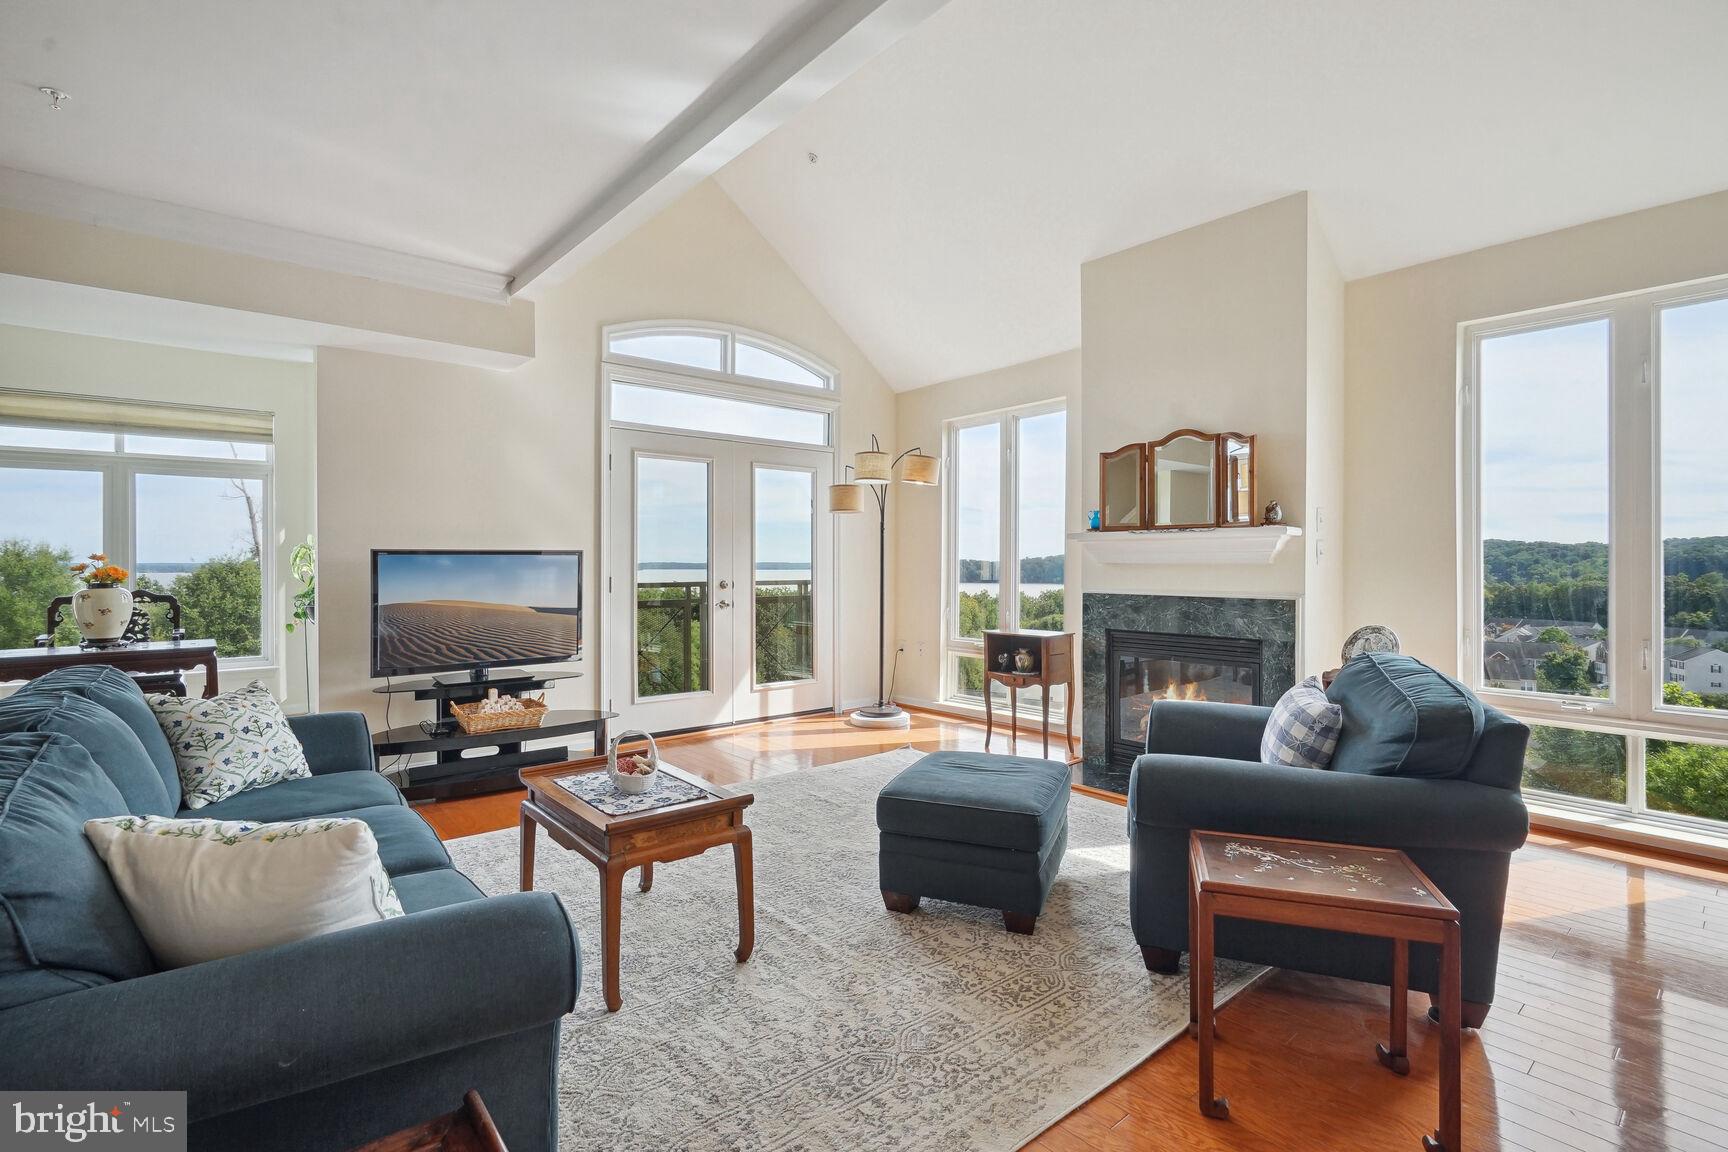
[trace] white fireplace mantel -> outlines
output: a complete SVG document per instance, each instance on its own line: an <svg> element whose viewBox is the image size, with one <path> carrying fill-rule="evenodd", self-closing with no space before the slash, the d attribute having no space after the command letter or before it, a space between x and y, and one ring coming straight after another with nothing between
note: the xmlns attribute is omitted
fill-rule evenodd
<svg viewBox="0 0 1728 1152"><path fill-rule="evenodd" d="M1275 525L1269 526L1103 532L1093 531L1068 533L1068 540L1080 543L1092 558L1104 564L1129 565L1269 565L1289 541L1302 537L1301 527Z"/></svg>

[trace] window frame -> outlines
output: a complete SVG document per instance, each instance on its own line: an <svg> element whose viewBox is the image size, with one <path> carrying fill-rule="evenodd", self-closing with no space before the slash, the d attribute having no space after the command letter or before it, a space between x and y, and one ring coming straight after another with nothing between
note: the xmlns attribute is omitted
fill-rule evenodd
<svg viewBox="0 0 1728 1152"><path fill-rule="evenodd" d="M835 395L807 388L787 393L749 378L720 380L711 374L683 373L640 367L633 361L618 364L603 362L602 417L607 427L823 451L833 451L838 441L839 400ZM619 384L667 392L713 397L751 404L816 413L826 416L826 440L822 443L727 434L666 424L630 421L619 418L613 413L613 388Z"/></svg>
<svg viewBox="0 0 1728 1152"><path fill-rule="evenodd" d="M652 320L611 324L602 328L601 359L608 364L646 369L748 388L758 392L765 389L787 397L838 396L841 376L833 366L772 335L739 326L689 320ZM718 337L722 343L722 369L718 371L704 367L613 352L612 344L616 339L651 335ZM739 340L805 368L823 381L821 386L802 385L735 372Z"/></svg>
<svg viewBox="0 0 1728 1152"><path fill-rule="evenodd" d="M1019 627L1019 424L1024 420L1061 411L1067 417L1068 403L1064 397L945 420L943 439L944 496L943 503L943 580L941 664L938 690L944 703L970 705L973 699L958 695L957 659L963 657L984 658L983 638L959 635L959 498L957 438L962 430L991 425L999 427L999 491L998 564L999 630L1013 630ZM1063 586L1065 609L1070 576L1065 565ZM1068 469L1064 460L1064 502L1066 506ZM1060 699L1060 686L1052 689L1052 703Z"/></svg>
<svg viewBox="0 0 1728 1152"><path fill-rule="evenodd" d="M275 550L271 545L275 532L275 443L268 441L263 462L131 452L124 450L124 431L112 431L113 449L107 452L95 449L0 447L0 467L96 472L102 474L102 549L114 562L134 573L127 586L136 585L137 531L137 477L141 474L214 478L258 479L261 483L260 654L253 656L219 658L218 669L253 670L274 668L279 649L275 629ZM187 438L215 440L213 436L188 431ZM42 427L58 427L48 423L27 422ZM139 434L162 435L161 429Z"/></svg>
<svg viewBox="0 0 1728 1152"><path fill-rule="evenodd" d="M1466 682L1487 702L1529 723L1613 734L1626 738L1627 801L1624 805L1532 789L1543 803L1599 816L1638 818L1721 837L1728 834L1725 822L1650 809L1646 797L1646 742L1652 738L1728 746L1728 711L1665 705L1661 686L1666 679L1662 480L1661 316L1664 309L1728 299L1728 276L1462 324L1458 325L1458 422L1459 666ZM1481 346L1485 339L1595 320L1608 320L1608 582L1609 698L1589 699L1485 687L1482 660L1485 577L1481 510L1483 497Z"/></svg>

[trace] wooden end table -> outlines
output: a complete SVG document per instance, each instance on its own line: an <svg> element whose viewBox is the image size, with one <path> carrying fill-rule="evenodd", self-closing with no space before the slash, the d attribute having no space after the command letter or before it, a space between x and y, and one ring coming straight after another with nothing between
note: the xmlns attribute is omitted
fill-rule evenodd
<svg viewBox="0 0 1728 1152"><path fill-rule="evenodd" d="M1439 1002L1441 1046L1438 1131L1422 1138L1428 1152L1461 1152L1461 1071L1460 932L1458 911L1402 851L1289 839L1195 831L1190 836L1189 922L1191 1027L1199 1043L1199 1108L1208 1118L1229 1118L1228 1101L1214 1094L1214 929L1217 916L1385 937L1392 942L1389 1043L1376 1045L1379 1062L1400 1076L1408 1073L1407 1038L1408 945L1412 940L1441 947Z"/></svg>
<svg viewBox="0 0 1728 1152"><path fill-rule="evenodd" d="M1073 711L1075 696L1073 649L1073 633L1032 630L1017 632L989 630L984 633L984 700L986 716L985 752L989 752L995 725L992 684L1001 682L1007 689L1010 708L1008 736L1011 754L1018 750L1018 695L1020 688L1041 687L1042 713L1042 757L1049 759L1050 727L1050 693L1053 685L1065 685L1066 716L1063 739L1065 755L1071 758L1073 751ZM1030 656L1031 664L1026 671L1014 671L1014 657L1022 649Z"/></svg>
<svg viewBox="0 0 1728 1152"><path fill-rule="evenodd" d="M620 938L623 877L632 868L641 868L639 887L644 894L652 888L654 863L677 861L727 844L733 848L740 937L735 953L738 963L747 961L754 950L754 920L752 835L742 813L754 800L751 794L724 795L700 778L663 762L659 769L702 790L701 798L646 811L616 816L605 813L558 785L561 778L606 770L606 757L595 757L521 771L519 779L530 795L521 804L520 889L533 889L536 825L544 829L554 842L583 856L597 867L601 875L603 990L608 1012L620 1009Z"/></svg>

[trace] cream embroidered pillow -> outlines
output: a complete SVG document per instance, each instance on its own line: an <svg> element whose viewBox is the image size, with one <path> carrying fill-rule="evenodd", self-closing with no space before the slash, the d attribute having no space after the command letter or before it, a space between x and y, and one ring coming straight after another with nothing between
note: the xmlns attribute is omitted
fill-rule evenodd
<svg viewBox="0 0 1728 1152"><path fill-rule="evenodd" d="M155 694L146 697L172 748L183 789L185 807L196 809L246 790L311 775L303 749L275 699L262 683L255 681L244 688L205 699Z"/></svg>
<svg viewBox="0 0 1728 1152"><path fill-rule="evenodd" d="M139 816L122 816L89 820L83 827L158 963L165 967L185 966L401 916L404 911L379 857L374 835L364 822L353 818L320 818L269 824Z"/></svg>

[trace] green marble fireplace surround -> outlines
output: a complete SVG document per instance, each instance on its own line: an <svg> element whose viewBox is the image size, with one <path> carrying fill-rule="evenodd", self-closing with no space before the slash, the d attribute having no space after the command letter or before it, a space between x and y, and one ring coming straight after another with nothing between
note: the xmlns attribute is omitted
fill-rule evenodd
<svg viewBox="0 0 1728 1152"><path fill-rule="evenodd" d="M1125 794L1132 760L1114 753L1107 722L1112 690L1106 656L1111 631L1165 634L1184 637L1258 641L1260 661L1260 703L1270 705L1294 683L1297 630L1296 602L1288 599L1087 593L1082 596L1082 686L1084 755L1083 780L1087 785Z"/></svg>

